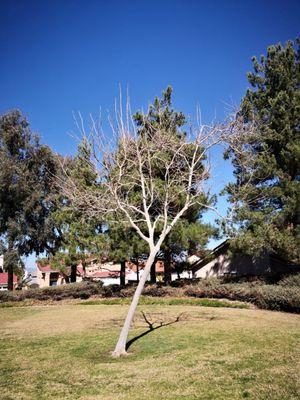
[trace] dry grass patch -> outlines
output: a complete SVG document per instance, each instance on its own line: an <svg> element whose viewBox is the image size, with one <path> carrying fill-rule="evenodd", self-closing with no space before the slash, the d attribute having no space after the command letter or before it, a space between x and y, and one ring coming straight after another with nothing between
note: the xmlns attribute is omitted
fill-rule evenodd
<svg viewBox="0 0 300 400"><path fill-rule="evenodd" d="M166 322L175 320L180 313L182 317L179 322L158 329L144 336L131 345L130 356L117 360L110 357L127 309L126 305L99 305L84 306L70 305L46 307L8 308L0 309L1 324L0 329L1 340L0 357L1 368L0 375L1 395L4 400L26 400L71 399L92 400L194 399L298 399L300 394L298 381L300 317L295 315L257 310L195 307L191 305L144 305L139 307L153 320ZM131 338L145 332L147 327L140 311L135 318Z"/></svg>

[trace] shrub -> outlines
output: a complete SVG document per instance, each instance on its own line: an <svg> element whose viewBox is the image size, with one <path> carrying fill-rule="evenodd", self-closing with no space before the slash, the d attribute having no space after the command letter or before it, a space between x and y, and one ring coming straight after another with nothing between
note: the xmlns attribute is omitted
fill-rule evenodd
<svg viewBox="0 0 300 400"><path fill-rule="evenodd" d="M265 285L256 291L255 304L260 308L272 310L284 311L291 312L300 313L300 287L293 287L274 285Z"/></svg>
<svg viewBox="0 0 300 400"><path fill-rule="evenodd" d="M162 297L175 295L178 293L178 289L170 287L171 286L152 285L148 285L144 287L143 293L144 295L156 297Z"/></svg>
<svg viewBox="0 0 300 400"><path fill-rule="evenodd" d="M103 286L102 282L82 282L78 283L75 283L64 285L35 289L31 289L22 291L10 292L6 291L0 292L0 302L15 301L20 301L26 299L33 299L42 301L47 300L60 300L70 298L81 298L86 299L93 295L98 295L103 293Z"/></svg>
<svg viewBox="0 0 300 400"><path fill-rule="evenodd" d="M278 283L278 285L285 286L295 286L300 288L300 273L296 273L298 274L288 275L286 276L281 279Z"/></svg>
<svg viewBox="0 0 300 400"><path fill-rule="evenodd" d="M200 280L200 278L194 278L190 279L186 278L182 278L180 279L176 279L176 280L171 282L170 285L172 287L183 287L187 285L197 284Z"/></svg>
<svg viewBox="0 0 300 400"><path fill-rule="evenodd" d="M122 289L123 288L119 285L114 284L112 285L104 286L102 290L102 296L105 297L117 297L119 296Z"/></svg>
<svg viewBox="0 0 300 400"><path fill-rule="evenodd" d="M277 285L267 284L261 280L245 281L241 283L223 283L222 280L215 278L203 279L189 282L185 281L185 285L181 282L177 287L171 286L153 285L149 284L144 288L143 295L150 297L186 297L226 299L251 303L260 308L265 309L300 313L300 274L284 277ZM47 300L54 300L59 301L69 298L88 299L91 295L96 295L107 298L131 298L135 290L134 286L123 287L116 285L103 286L101 282L82 282L71 284L32 290L13 292L4 291L0 293L0 302L14 302L26 299Z"/></svg>
<svg viewBox="0 0 300 400"><path fill-rule="evenodd" d="M260 284L256 285L253 283L231 284L212 283L208 284L201 283L196 286L187 287L183 293L188 296L203 298L226 298L231 300L235 300L253 303L258 307L264 309L293 312L298 313L300 312L300 287L286 287L278 285L264 285Z"/></svg>
<svg viewBox="0 0 300 400"><path fill-rule="evenodd" d="M7 302L23 300L14 292L4 291L0 291L0 302Z"/></svg>

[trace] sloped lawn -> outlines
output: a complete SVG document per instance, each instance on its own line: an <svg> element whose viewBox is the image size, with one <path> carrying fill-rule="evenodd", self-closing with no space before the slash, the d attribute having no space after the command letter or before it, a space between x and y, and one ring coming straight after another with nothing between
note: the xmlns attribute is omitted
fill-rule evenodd
<svg viewBox="0 0 300 400"><path fill-rule="evenodd" d="M299 381L300 339L300 315L250 309L196 307L191 305L146 304L140 306L130 338L134 338L147 331L148 327L140 312L145 311L147 317L159 324L170 324L157 329L142 336L131 344L128 358L114 359L109 356L117 339L128 305L124 304L91 304L86 307L79 305L58 305L46 307L13 307L0 309L0 398L6 400L83 399L87 400L182 399L298 399L300 395Z"/></svg>

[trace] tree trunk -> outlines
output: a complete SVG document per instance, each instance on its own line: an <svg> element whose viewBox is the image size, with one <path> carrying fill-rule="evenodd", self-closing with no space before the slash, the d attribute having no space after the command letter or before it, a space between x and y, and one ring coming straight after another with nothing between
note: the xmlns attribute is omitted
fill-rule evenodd
<svg viewBox="0 0 300 400"><path fill-rule="evenodd" d="M171 283L171 254L170 250L166 250L164 253L164 282L167 286L168 285Z"/></svg>
<svg viewBox="0 0 300 400"><path fill-rule="evenodd" d="M141 277L138 285L135 292L130 306L123 326L117 344L113 353L112 352L113 357L119 357L127 354L126 349L126 344L129 331L136 309L138 302L146 281L149 275L151 267L155 259L158 249L154 248L150 252L150 254L145 266L143 273Z"/></svg>
<svg viewBox="0 0 300 400"><path fill-rule="evenodd" d="M11 263L10 266L9 264L7 268L8 278L8 290L11 291L12 291L14 287L13 286L13 266Z"/></svg>
<svg viewBox="0 0 300 400"><path fill-rule="evenodd" d="M77 265L72 265L71 268L71 274L70 279L71 283L77 282L76 281L77 269Z"/></svg>
<svg viewBox="0 0 300 400"><path fill-rule="evenodd" d="M153 284L157 283L156 282L156 258L155 258L151 266L150 277L150 282Z"/></svg>
<svg viewBox="0 0 300 400"><path fill-rule="evenodd" d="M120 279L120 284L121 286L125 286L125 282L126 268L126 261L124 260L122 261L121 262Z"/></svg>
<svg viewBox="0 0 300 400"><path fill-rule="evenodd" d="M136 273L137 279L137 283L139 283L139 264L137 261L136 268Z"/></svg>
<svg viewBox="0 0 300 400"><path fill-rule="evenodd" d="M8 263L6 267L7 272L8 276L8 289L9 291L13 291L14 288L13 283L13 272L14 268L13 261L14 257L12 256L13 250L13 242L14 241L10 240L8 242L8 248L7 255ZM5 260L4 261L5 263Z"/></svg>

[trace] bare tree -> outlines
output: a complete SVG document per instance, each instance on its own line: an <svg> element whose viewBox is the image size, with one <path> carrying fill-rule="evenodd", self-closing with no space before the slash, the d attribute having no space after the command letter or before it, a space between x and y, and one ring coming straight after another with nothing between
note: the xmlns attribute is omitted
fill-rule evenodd
<svg viewBox="0 0 300 400"><path fill-rule="evenodd" d="M190 127L189 134L176 135L169 129L158 122L157 126L141 133L137 128L131 116L130 108L127 103L124 116L121 107L116 110L116 118L115 123L111 123L112 133L109 141L95 120L91 116L91 128L86 132L81 116L76 120L82 134L91 144L93 151L93 162L97 169L99 186L95 188L82 188L70 178L64 185L64 191L75 207L84 211L86 217L110 218L128 225L134 228L142 240L148 244L149 254L144 271L135 292L126 318L113 354L116 357L126 354L126 342L130 327L138 302L156 255L166 237L186 211L194 205L198 204L209 209L214 209L213 205L208 201L208 193L209 189L206 182L210 172L209 151L221 141L221 131L218 126L203 126L199 124L195 127Z"/></svg>

